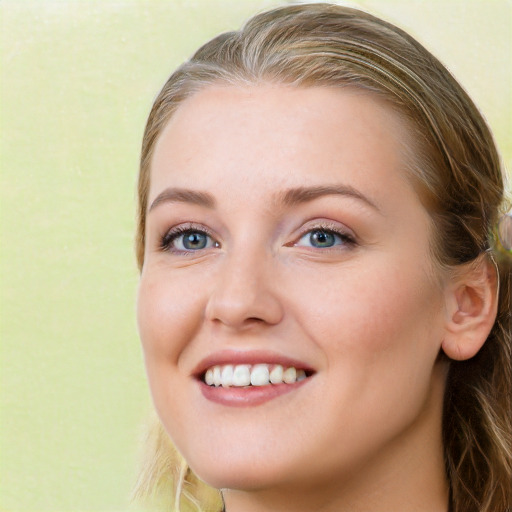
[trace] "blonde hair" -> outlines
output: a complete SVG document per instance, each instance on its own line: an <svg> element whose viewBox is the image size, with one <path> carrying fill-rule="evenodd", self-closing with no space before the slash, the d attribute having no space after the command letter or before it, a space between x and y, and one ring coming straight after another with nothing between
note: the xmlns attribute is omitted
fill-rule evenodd
<svg viewBox="0 0 512 512"><path fill-rule="evenodd" d="M256 15L239 31L222 34L202 47L168 79L153 105L144 134L138 187L139 201L136 249L139 266L143 266L145 225L152 153L161 131L183 100L213 83L242 84L273 83L301 87L320 86L361 88L386 99L389 104L411 123L415 137L415 163L410 170L410 177L432 219L433 256L440 266L454 268L493 251L495 227L505 208L504 172L490 131L474 103L442 64L414 39L397 27L361 11L329 4L310 4L283 7ZM512 393L511 344L511 263L502 251L494 255L499 274L499 307L496 322L484 346L474 358L466 361L451 361L444 403L443 434L446 471L450 487L450 511L455 512L504 512L512 506L512 442L511 407ZM222 510L221 498L193 475L173 449L159 424L151 438L150 455L136 494L141 495L168 484L169 477L174 483L174 492L183 491L182 510ZM174 509L179 509L179 495Z"/></svg>

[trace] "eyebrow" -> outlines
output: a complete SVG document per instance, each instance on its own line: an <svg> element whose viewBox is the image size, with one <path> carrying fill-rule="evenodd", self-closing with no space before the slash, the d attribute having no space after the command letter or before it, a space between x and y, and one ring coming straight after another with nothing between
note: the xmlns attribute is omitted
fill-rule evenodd
<svg viewBox="0 0 512 512"><path fill-rule="evenodd" d="M277 204L282 204L286 206L291 206L302 203L308 202L327 195L339 195L358 199L374 209L380 212L380 210L376 204L366 196L356 189L347 185L321 185L323 186L303 187L297 187L286 190L277 194L275 198ZM160 193L153 201L148 211L150 212L161 204L169 202L181 202L195 204L211 209L216 208L216 202L214 197L210 194L206 192L180 188L169 187Z"/></svg>
<svg viewBox="0 0 512 512"><path fill-rule="evenodd" d="M380 208L370 199L358 190L348 185L326 185L324 186L302 187L293 188L280 193L277 198L279 202L287 206L292 206L301 203L308 202L323 196L330 195L339 195L354 198L363 202L380 213Z"/></svg>
<svg viewBox="0 0 512 512"><path fill-rule="evenodd" d="M148 211L150 212L159 205L168 202L180 202L196 204L202 206L212 209L215 208L216 202L214 198L211 194L205 192L179 188L174 188L170 187L161 192L153 201Z"/></svg>

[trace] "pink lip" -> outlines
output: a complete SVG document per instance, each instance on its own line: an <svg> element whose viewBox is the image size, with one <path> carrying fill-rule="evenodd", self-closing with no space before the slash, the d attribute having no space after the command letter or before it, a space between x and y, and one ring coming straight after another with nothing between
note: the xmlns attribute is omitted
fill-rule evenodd
<svg viewBox="0 0 512 512"><path fill-rule="evenodd" d="M314 373L314 369L309 365L299 360L278 354L274 352L261 350L241 351L227 350L223 350L210 355L200 361L192 372L197 378L201 378L204 373L207 369L217 365L234 364L232 365L243 364L256 364L263 363L281 365L284 367L294 367L297 369L302 369L309 373Z"/></svg>
<svg viewBox="0 0 512 512"><path fill-rule="evenodd" d="M309 381L311 376L301 381L290 384L282 384L262 386L246 387L231 387L227 388L210 386L201 381L198 381L202 393L205 398L213 402L228 406L237 407L246 407L259 405L297 389Z"/></svg>
<svg viewBox="0 0 512 512"><path fill-rule="evenodd" d="M279 365L303 370L310 375L315 373L314 369L309 365L299 360L269 351L259 350L243 351L223 350L210 355L200 361L193 371L204 397L213 402L228 406L241 407L256 406L295 390L310 381L310 377L292 384L282 384L262 386L238 387L206 386L202 379L206 370L214 366L229 364L254 364L263 363Z"/></svg>

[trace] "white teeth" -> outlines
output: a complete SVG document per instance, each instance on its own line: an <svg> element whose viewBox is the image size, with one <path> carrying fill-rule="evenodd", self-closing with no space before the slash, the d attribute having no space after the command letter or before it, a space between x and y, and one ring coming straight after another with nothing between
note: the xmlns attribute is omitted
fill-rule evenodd
<svg viewBox="0 0 512 512"><path fill-rule="evenodd" d="M205 383L210 386L214 384L213 375L213 368L212 370L211 368L207 370L205 376Z"/></svg>
<svg viewBox="0 0 512 512"><path fill-rule="evenodd" d="M270 373L270 382L273 384L278 384L283 382L283 367L280 365L275 365L271 372Z"/></svg>
<svg viewBox="0 0 512 512"><path fill-rule="evenodd" d="M234 370L232 381L232 385L236 387L241 387L250 385L250 365L235 365Z"/></svg>
<svg viewBox="0 0 512 512"><path fill-rule="evenodd" d="M283 373L283 381L288 384L296 382L297 372L295 368L291 367L286 369Z"/></svg>
<svg viewBox="0 0 512 512"><path fill-rule="evenodd" d="M221 383L223 387L228 387L232 385L233 381L234 370L232 365L227 365L222 369L221 376Z"/></svg>
<svg viewBox="0 0 512 512"><path fill-rule="evenodd" d="M213 369L213 382L214 386L218 387L222 384L221 370L219 366L215 366Z"/></svg>
<svg viewBox="0 0 512 512"><path fill-rule="evenodd" d="M296 368L292 367L285 368L280 365L259 364L253 365L244 364L238 365L229 365L217 365L210 368L205 372L204 381L208 386L223 387L245 387L250 385L255 386L263 386L271 384L279 384L283 383L290 384L304 380L307 376L306 371L302 369L297 370Z"/></svg>
<svg viewBox="0 0 512 512"><path fill-rule="evenodd" d="M268 365L264 364L259 364L252 367L251 372L251 385L256 386L261 386L269 384L269 370Z"/></svg>

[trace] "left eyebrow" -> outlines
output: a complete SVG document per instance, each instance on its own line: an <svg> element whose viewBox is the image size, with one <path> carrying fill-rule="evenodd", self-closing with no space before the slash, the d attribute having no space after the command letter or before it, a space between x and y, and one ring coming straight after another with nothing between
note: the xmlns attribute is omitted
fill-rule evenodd
<svg viewBox="0 0 512 512"><path fill-rule="evenodd" d="M363 202L380 213L382 213L379 207L369 198L357 189L347 185L322 185L324 186L304 187L299 187L280 192L276 198L278 202L287 206L292 206L301 203L308 202L327 195L339 195L356 199Z"/></svg>

